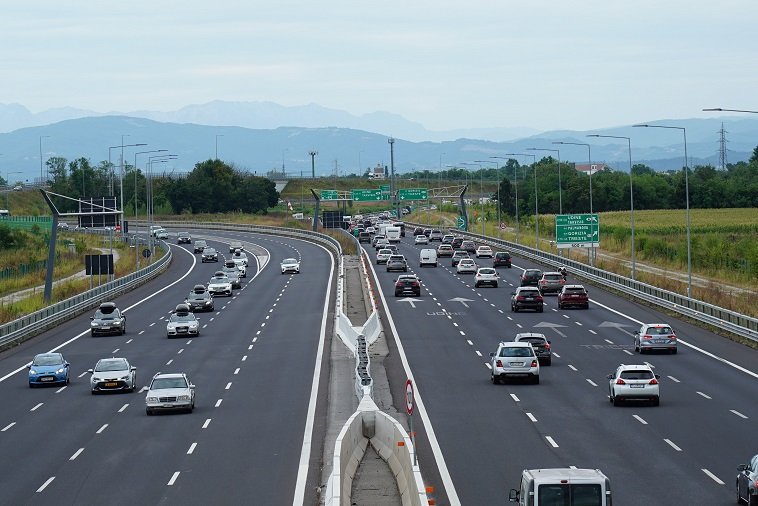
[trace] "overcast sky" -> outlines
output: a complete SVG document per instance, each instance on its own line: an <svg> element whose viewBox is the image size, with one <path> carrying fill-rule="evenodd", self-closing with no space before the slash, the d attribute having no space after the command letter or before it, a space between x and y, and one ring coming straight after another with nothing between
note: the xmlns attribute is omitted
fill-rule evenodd
<svg viewBox="0 0 758 506"><path fill-rule="evenodd" d="M0 24L0 103L20 103L35 112L54 107L70 106L100 111L169 110L214 100L275 102L287 106L313 103L358 114L383 111L399 114L432 130L475 127L522 126L543 130L601 128L657 119L704 117L703 106L758 110L758 0L543 0L383 1L337 0L305 1L161 0L122 2L82 0L2 1Z"/></svg>

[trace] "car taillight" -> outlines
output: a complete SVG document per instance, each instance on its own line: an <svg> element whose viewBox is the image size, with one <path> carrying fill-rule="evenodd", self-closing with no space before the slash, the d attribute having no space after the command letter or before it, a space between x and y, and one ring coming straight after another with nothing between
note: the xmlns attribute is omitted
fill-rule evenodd
<svg viewBox="0 0 758 506"><path fill-rule="evenodd" d="M398 282L397 281L396 286L399 287L403 286L403 283L402 282Z"/></svg>
<svg viewBox="0 0 758 506"><path fill-rule="evenodd" d="M618 380L617 378L616 384L619 385L624 385L626 384L623 379L619 378Z"/></svg>
<svg viewBox="0 0 758 506"><path fill-rule="evenodd" d="M653 337L650 335L643 335L642 338L645 339L650 339Z"/></svg>
<svg viewBox="0 0 758 506"><path fill-rule="evenodd" d="M675 340L677 339L677 336L676 335L672 335L671 334L670 339Z"/></svg>
<svg viewBox="0 0 758 506"><path fill-rule="evenodd" d="M415 286L419 286L419 283L415 281L413 281L412 284L412 286L417 287Z"/></svg>
<svg viewBox="0 0 758 506"><path fill-rule="evenodd" d="M496 367L498 367L502 368L503 366L502 361L498 359L496 362Z"/></svg>
<svg viewBox="0 0 758 506"><path fill-rule="evenodd" d="M537 367L538 365L538 364L537 360L533 360L531 364L531 367Z"/></svg>
<svg viewBox="0 0 758 506"><path fill-rule="evenodd" d="M551 347L552 346L548 343L547 343L544 345L545 349L550 349Z"/></svg>
<svg viewBox="0 0 758 506"><path fill-rule="evenodd" d="M654 378L648 382L650 383L648 384L653 385L657 385L658 383L657 379L655 378Z"/></svg>
<svg viewBox="0 0 758 506"><path fill-rule="evenodd" d="M524 296L520 296L520 295L516 297L516 300L524 300L525 298Z"/></svg>
<svg viewBox="0 0 758 506"><path fill-rule="evenodd" d="M536 301L540 301L540 302L544 300L543 297L539 296L536 296L535 299Z"/></svg>

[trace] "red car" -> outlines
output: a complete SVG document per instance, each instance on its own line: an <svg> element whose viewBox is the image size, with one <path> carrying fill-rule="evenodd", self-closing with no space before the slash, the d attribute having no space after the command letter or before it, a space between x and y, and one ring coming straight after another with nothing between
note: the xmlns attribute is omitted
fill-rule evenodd
<svg viewBox="0 0 758 506"><path fill-rule="evenodd" d="M589 306L588 301L588 293L582 285L564 285L558 296L558 308L563 309L571 306L583 308L587 310Z"/></svg>

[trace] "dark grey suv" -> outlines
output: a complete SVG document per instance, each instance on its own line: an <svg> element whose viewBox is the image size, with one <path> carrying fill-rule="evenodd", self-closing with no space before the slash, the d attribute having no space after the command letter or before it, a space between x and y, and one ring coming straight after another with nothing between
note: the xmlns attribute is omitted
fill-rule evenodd
<svg viewBox="0 0 758 506"><path fill-rule="evenodd" d="M551 344L550 342L544 334L536 333L518 333L514 339L515 342L530 342L541 365L550 366L552 361Z"/></svg>

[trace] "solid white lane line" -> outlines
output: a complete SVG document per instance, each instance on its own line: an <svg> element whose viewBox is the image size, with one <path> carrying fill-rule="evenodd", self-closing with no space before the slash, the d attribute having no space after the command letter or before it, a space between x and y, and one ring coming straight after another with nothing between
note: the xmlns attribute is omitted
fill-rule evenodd
<svg viewBox="0 0 758 506"><path fill-rule="evenodd" d="M180 474L179 470L178 472L174 472L171 478L167 484L169 486L173 486Z"/></svg>
<svg viewBox="0 0 758 506"><path fill-rule="evenodd" d="M4 432L8 430L14 426L15 424L16 426L16 422L14 421L9 424L2 429L1 428L0 432Z"/></svg>
<svg viewBox="0 0 758 506"><path fill-rule="evenodd" d="M641 424L646 425L648 424L645 420L638 415L634 414L633 417L634 418L640 422Z"/></svg>
<svg viewBox="0 0 758 506"><path fill-rule="evenodd" d="M56 393L56 394L61 392L67 388L67 385L65 385L54 392Z"/></svg>
<svg viewBox="0 0 758 506"><path fill-rule="evenodd" d="M731 412L739 417L744 419L748 419L748 416L745 415L733 409L729 411Z"/></svg>
<svg viewBox="0 0 758 506"><path fill-rule="evenodd" d="M219 407L221 404L223 399L218 399L216 403L215 402L215 407Z"/></svg>
<svg viewBox="0 0 758 506"><path fill-rule="evenodd" d="M170 366L173 361L173 359L171 359L166 363L167 367L169 364Z"/></svg>
<svg viewBox="0 0 758 506"><path fill-rule="evenodd" d="M195 443L194 441L189 448L187 452L187 455L189 455L193 453L197 445L196 441Z"/></svg>
<svg viewBox="0 0 758 506"><path fill-rule="evenodd" d="M45 403L39 402L37 405L30 409L30 412L34 412L35 411Z"/></svg>
<svg viewBox="0 0 758 506"><path fill-rule="evenodd" d="M568 368L569 368L574 371L576 372L577 370L577 368L571 364L568 364Z"/></svg>
<svg viewBox="0 0 758 506"><path fill-rule="evenodd" d="M613 343L614 345L614 342L608 339L604 339L607 343L612 345Z"/></svg>
<svg viewBox="0 0 758 506"><path fill-rule="evenodd" d="M233 374L235 375L239 375L238 374L240 370L240 368L236 368Z"/></svg>
<svg viewBox="0 0 758 506"><path fill-rule="evenodd" d="M721 485L726 484L711 472L707 469L703 468L701 470L718 484Z"/></svg>
<svg viewBox="0 0 758 506"><path fill-rule="evenodd" d="M134 339L131 339L127 340L125 344L130 344L133 340Z"/></svg>
<svg viewBox="0 0 758 506"><path fill-rule="evenodd" d="M122 413L129 405L130 404L126 403L118 410L118 413Z"/></svg>
<svg viewBox="0 0 758 506"><path fill-rule="evenodd" d="M511 393L510 396L515 402L519 402L520 400L516 394Z"/></svg>
<svg viewBox="0 0 758 506"><path fill-rule="evenodd" d="M78 376L78 378L82 378L83 377L87 374L89 373L86 371L82 373Z"/></svg>
<svg viewBox="0 0 758 506"><path fill-rule="evenodd" d="M597 335L597 333L593 330L589 329L588 331L592 334Z"/></svg>
<svg viewBox="0 0 758 506"><path fill-rule="evenodd" d="M711 397L704 393L699 391L695 392L706 399L712 399Z"/></svg>
<svg viewBox="0 0 758 506"><path fill-rule="evenodd" d="M680 383L680 379L679 381L678 379L674 377L669 375L668 377L667 375L668 378L677 383Z"/></svg>
<svg viewBox="0 0 758 506"><path fill-rule="evenodd" d="M551 436L545 436L545 439L550 443L553 448L558 448L559 446Z"/></svg>
<svg viewBox="0 0 758 506"><path fill-rule="evenodd" d="M69 459L69 461L72 461L76 459L84 450L84 448L79 448Z"/></svg>
<svg viewBox="0 0 758 506"><path fill-rule="evenodd" d="M591 385L594 387L595 387L599 386L593 381L591 379L587 378L586 381Z"/></svg>
<svg viewBox="0 0 758 506"><path fill-rule="evenodd" d="M671 440L664 438L664 441L677 451L681 452L683 450L679 447L674 443Z"/></svg>
<svg viewBox="0 0 758 506"><path fill-rule="evenodd" d="M232 384L232 382L230 382L225 386L225 390L229 390Z"/></svg>
<svg viewBox="0 0 758 506"><path fill-rule="evenodd" d="M531 413L529 412L525 412L526 416L533 422L537 422L537 420L535 416Z"/></svg>
<svg viewBox="0 0 758 506"><path fill-rule="evenodd" d="M206 429L209 425L211 421L211 418L207 418L209 419L206 419L202 427L202 429Z"/></svg>
<svg viewBox="0 0 758 506"><path fill-rule="evenodd" d="M36 490L37 493L39 493L45 490L45 489L55 478L55 476L53 476L46 480L41 487Z"/></svg>
<svg viewBox="0 0 758 506"><path fill-rule="evenodd" d="M621 350L625 353L629 355L633 355L633 353L628 350L624 349L625 350Z"/></svg>
<svg viewBox="0 0 758 506"><path fill-rule="evenodd" d="M99 428L96 432L96 434L100 434L107 428L109 424L105 424Z"/></svg>
<svg viewBox="0 0 758 506"><path fill-rule="evenodd" d="M475 353L480 357L482 357L482 355L480 351L476 350L475 349Z"/></svg>

